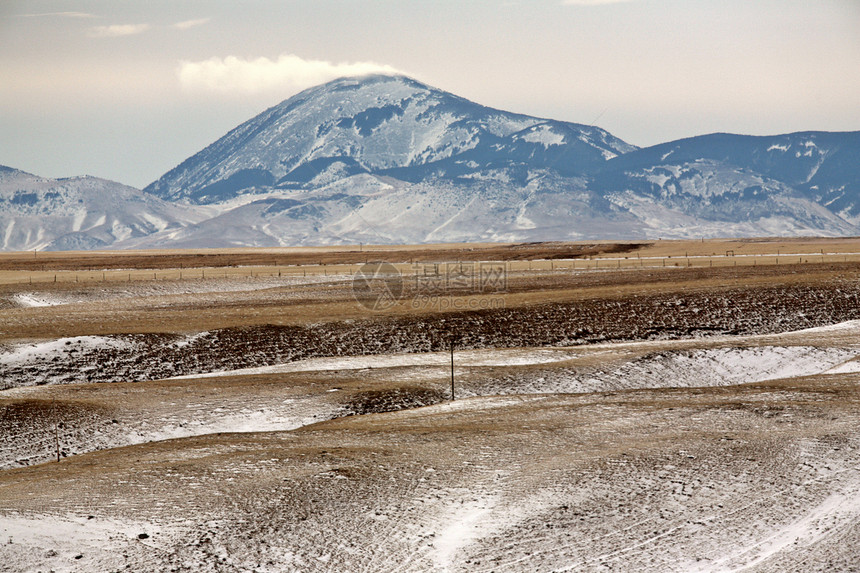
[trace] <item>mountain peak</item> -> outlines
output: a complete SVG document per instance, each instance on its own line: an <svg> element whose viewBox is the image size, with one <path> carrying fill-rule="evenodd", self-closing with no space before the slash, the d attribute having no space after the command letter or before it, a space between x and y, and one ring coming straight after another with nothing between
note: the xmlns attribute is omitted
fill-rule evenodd
<svg viewBox="0 0 860 573"><path fill-rule="evenodd" d="M411 181L468 176L496 161L525 171L550 168L566 172L582 172L634 147L595 127L547 120L488 108L403 75L372 75L342 78L306 90L269 109L235 129L146 188L147 192L166 198L209 204L263 189L312 184L312 180L336 163L343 177L364 173L384 176L393 174ZM533 132L537 125L543 125L539 133Z"/></svg>
<svg viewBox="0 0 860 573"><path fill-rule="evenodd" d="M433 90L431 87L405 75L397 74L372 73L358 76L345 76L307 88L299 93L284 100L269 109L274 109L284 106L288 106L292 103L320 96L325 93L345 93L370 89L386 84L391 85L398 84L421 90Z"/></svg>

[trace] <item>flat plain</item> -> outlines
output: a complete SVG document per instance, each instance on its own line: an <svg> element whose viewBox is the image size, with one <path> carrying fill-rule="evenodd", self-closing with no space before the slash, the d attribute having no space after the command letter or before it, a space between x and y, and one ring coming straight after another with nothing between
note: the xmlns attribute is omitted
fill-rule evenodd
<svg viewBox="0 0 860 573"><path fill-rule="evenodd" d="M451 245L197 251L1 254L0 267L0 569L27 571L857 571L860 534L860 239L737 240Z"/></svg>

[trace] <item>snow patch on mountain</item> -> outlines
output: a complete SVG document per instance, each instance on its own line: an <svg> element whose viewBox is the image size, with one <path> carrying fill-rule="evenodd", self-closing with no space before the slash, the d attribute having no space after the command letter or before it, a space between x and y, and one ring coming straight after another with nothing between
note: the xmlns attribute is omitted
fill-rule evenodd
<svg viewBox="0 0 860 573"><path fill-rule="evenodd" d="M541 124L528 129L525 134L518 137L518 138L531 143L538 143L547 148L554 145L559 146L565 142L565 138L564 134L553 131L551 126L546 124Z"/></svg>

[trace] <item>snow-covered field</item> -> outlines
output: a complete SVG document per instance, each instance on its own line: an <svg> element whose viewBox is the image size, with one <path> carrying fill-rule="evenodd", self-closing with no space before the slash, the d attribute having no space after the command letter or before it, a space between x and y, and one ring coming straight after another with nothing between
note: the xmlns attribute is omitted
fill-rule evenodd
<svg viewBox="0 0 860 573"><path fill-rule="evenodd" d="M693 348L688 341L608 343L562 348L465 349L453 352L457 397L497 395L603 392L656 388L686 388L735 385L817 375L856 372L860 346L842 346L845 335L860 340L860 320L780 336L788 345L774 346L774 337L719 337ZM63 434L63 442L71 454L150 441L227 432L262 432L290 430L343 414L341 404L351 393L334 384L296 395L243 395L241 402L226 399L191 400L173 395L156 408L149 407L132 416L124 415L123 425L104 425L113 414L79 423L74 435ZM186 394L200 380L287 375L292 379L308 373L323 377L332 372L352 381L372 376L414 385L429 385L447 393L451 364L450 352L350 356L306 359L277 365L186 375L166 379ZM52 363L84 352L88 348L105 348L135 351L134 344L117 338L91 336L20 345L0 355L0 365ZM45 432L20 433L0 448L0 468L50 459L54 440ZM44 395L42 387L27 386L9 389L4 394L6 398L24 400ZM838 333L840 345L801 345L796 343L816 336L825 338ZM183 346L196 338L192 335L176 343Z"/></svg>
<svg viewBox="0 0 860 573"><path fill-rule="evenodd" d="M355 370L379 368L442 366L450 365L451 355L445 352L417 353L386 355L370 355L307 359L289 363L270 366L223 371L176 377L175 379L296 372L338 370ZM579 352L555 348L544 349L492 349L461 351L455 352L455 361L458 366L514 366L549 363L573 359Z"/></svg>
<svg viewBox="0 0 860 573"><path fill-rule="evenodd" d="M94 349L113 349L126 350L132 348L131 344L115 337L82 336L80 337L61 338L53 341L21 344L15 346L10 349L0 353L0 364L9 365L33 364L39 362L55 361L72 354Z"/></svg>
<svg viewBox="0 0 860 573"><path fill-rule="evenodd" d="M462 373L475 368L570 364L571 369L557 368L551 379L523 375L519 384L494 388L494 393L593 392L641 388L729 385L818 374L825 372L836 373L851 371L859 364L850 361L860 355L860 349L822 348L811 346L739 346L689 350L672 350L672 344L662 343L663 350L647 352L655 347L653 343L627 344L604 344L566 349L553 348L533 349L491 349L456 351L453 357L455 371ZM308 359L284 364L181 376L172 379L194 379L214 377L321 371L339 371L389 368L434 367L436 374L451 367L451 354L443 352ZM576 363L602 359L613 364L622 349L624 353L636 353L638 357L609 368L596 368L588 375L576 371ZM408 373L398 372L397 376L406 377ZM733 342L743 344L742 338Z"/></svg>
<svg viewBox="0 0 860 573"><path fill-rule="evenodd" d="M321 283L344 282L352 280L352 276L328 274L305 276L276 276L254 277L253 282L246 277L211 278L206 280L190 278L180 281L139 281L119 286L106 286L101 289L88 288L79 292L72 291L68 292L33 291L16 293L8 297L10 305L24 308L35 307L45 307L90 302L147 297L220 293L250 292L283 287L298 287L316 285Z"/></svg>
<svg viewBox="0 0 860 573"><path fill-rule="evenodd" d="M706 344L692 345L685 340L606 343L565 347L481 349L455 350L454 364L459 396L536 393L598 392L647 388L699 387L740 384L826 373L834 374L858 371L854 341L860 339L860 321L848 321L838 324L786 333L779 336L710 337ZM414 383L443 380L449 376L452 356L447 352L414 352L395 354L379 354L312 358L265 366L203 372L166 378L170 380L199 380L207 378L337 372L351 372L358 377L370 372ZM14 345L0 351L0 367L33 373L65 364L82 374L95 373L105 352L127 355L130 361L153 350L131 338L120 336L83 336ZM124 436L127 443L228 431L267 431L291 429L316 420L308 413L321 405L296 413L292 405L262 403L261 407L212 411L165 421L161 429L138 430ZM168 340L166 347L181 350L198 343L206 346L208 332ZM38 387L28 390L11 388L5 396L22 398L40 393ZM60 376L41 377L48 383L63 381ZM94 442L94 447L104 447L103 443ZM7 464L15 461L4 455ZM326 410L326 417L337 412Z"/></svg>
<svg viewBox="0 0 860 573"><path fill-rule="evenodd" d="M478 314L319 318L333 298L350 296L342 278L313 281L165 281L160 284L104 287L46 293L23 289L5 293L0 364L6 390L0 391L0 569L14 571L604 571L791 572L856 570L860 531L860 327L849 279L828 291L781 286L760 296L754 288L715 292L711 276L700 291L666 282L667 295L643 290L621 299L601 282L615 280L609 272L591 280L610 295L557 305L545 304L557 291L541 292L517 307ZM431 334L453 328L469 334L453 352L455 401L451 401L451 354ZM189 328L204 313L233 313L228 323ZM114 309L129 318L104 326L112 317ZM53 320L60 335L45 337ZM789 272L785 283L807 279Z"/></svg>
<svg viewBox="0 0 860 573"><path fill-rule="evenodd" d="M37 492L27 484L52 466L17 469L18 480L4 480L4 518L0 532L13 538L0 549L5 563L24 569L86 570L130 564L133 570L279 571L283 570L464 571L598 571L608 569L655 571L809 571L819 562L832 563L832 570L851 570L858 534L858 439L849 436L859 419L836 404L852 393L842 385L839 395L818 403L841 416L824 421L801 405L817 393L749 390L737 396L685 391L664 398L652 391L626 396L523 396L476 398L385 415L355 416L284 433L229 434L163 442L75 457L59 465L65 470ZM143 542L133 539L142 532L151 537Z"/></svg>

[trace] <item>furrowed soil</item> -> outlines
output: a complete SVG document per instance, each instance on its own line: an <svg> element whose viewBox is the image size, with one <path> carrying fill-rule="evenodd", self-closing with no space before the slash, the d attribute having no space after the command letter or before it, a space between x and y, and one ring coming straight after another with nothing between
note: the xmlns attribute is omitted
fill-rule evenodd
<svg viewBox="0 0 860 573"><path fill-rule="evenodd" d="M856 571L860 538L860 256L860 240L810 239L641 243L486 245L197 252L13 254L0 256L0 568L13 571ZM371 280L359 264L375 258L397 264ZM481 269L501 271L482 281Z"/></svg>

